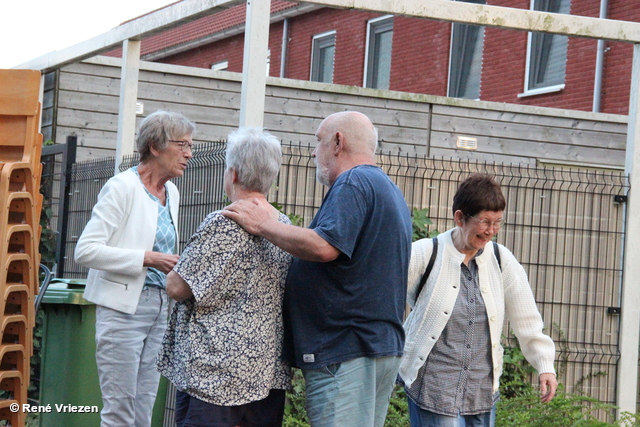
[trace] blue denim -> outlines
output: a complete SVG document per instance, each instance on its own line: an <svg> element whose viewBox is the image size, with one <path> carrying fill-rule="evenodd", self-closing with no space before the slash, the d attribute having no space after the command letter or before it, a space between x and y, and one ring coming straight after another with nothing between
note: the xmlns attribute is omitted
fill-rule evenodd
<svg viewBox="0 0 640 427"><path fill-rule="evenodd" d="M396 379L400 361L400 357L393 356L377 358L358 358L316 369L302 370L306 383L306 398L307 412L311 425L315 427L342 427L347 426L370 427L382 427L385 420L390 398Z"/></svg>
<svg viewBox="0 0 640 427"><path fill-rule="evenodd" d="M483 413L475 415L459 415L455 417L437 414L421 408L408 396L408 402L411 427L494 427L495 423L495 415L496 409L495 404L490 412Z"/></svg>

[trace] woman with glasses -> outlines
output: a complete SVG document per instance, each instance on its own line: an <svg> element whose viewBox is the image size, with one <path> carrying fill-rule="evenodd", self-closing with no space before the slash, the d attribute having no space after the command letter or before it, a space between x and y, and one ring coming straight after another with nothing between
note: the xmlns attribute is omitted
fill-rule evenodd
<svg viewBox="0 0 640 427"><path fill-rule="evenodd" d="M170 179L182 176L191 157L192 136L196 126L180 113L158 111L143 119L136 143L141 158L138 165L114 176L101 189L90 219L78 241L75 252L76 262L90 268L84 298L96 304L96 358L103 402L101 414L102 426L149 426L159 382L159 374L155 367L155 361L167 323L168 309L165 276L177 263L179 193Z"/></svg>
<svg viewBox="0 0 640 427"><path fill-rule="evenodd" d="M491 241L502 225L506 202L498 183L490 175L474 174L461 183L454 197L452 211L456 227L432 239L422 239L413 243L409 272L407 300L412 310L405 323L406 341L399 374L408 396L411 427L493 427L495 419L495 405L499 396L499 381L502 371L503 350L500 341L505 320L509 321L525 356L539 374L541 400L546 403L554 397L557 386L554 367L555 347L551 338L543 333L543 322L537 307L524 269L507 248Z"/></svg>

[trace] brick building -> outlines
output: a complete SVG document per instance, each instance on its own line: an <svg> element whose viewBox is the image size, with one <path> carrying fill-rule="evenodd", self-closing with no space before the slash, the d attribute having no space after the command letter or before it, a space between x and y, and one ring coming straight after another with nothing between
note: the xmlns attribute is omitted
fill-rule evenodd
<svg viewBox="0 0 640 427"><path fill-rule="evenodd" d="M273 0L269 42L269 75L296 79L488 101L618 114L628 114L631 66L633 45L629 43L611 42L599 43L595 40L451 23L408 17L384 15L369 12L324 8L312 5ZM142 43L142 60L242 72L245 8L244 4L146 39ZM640 22L640 11L631 0L470 0L474 3L500 6ZM121 56L121 50L116 50L110 56ZM601 76L600 84L596 85L596 76ZM604 3L606 11L599 10Z"/></svg>

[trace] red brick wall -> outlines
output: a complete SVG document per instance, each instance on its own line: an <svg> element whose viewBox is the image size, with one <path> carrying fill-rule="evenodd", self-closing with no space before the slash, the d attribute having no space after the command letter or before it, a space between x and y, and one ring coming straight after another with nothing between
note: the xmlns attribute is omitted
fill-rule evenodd
<svg viewBox="0 0 640 427"><path fill-rule="evenodd" d="M281 20L281 22L270 25L269 40L268 44L270 51L270 62L269 75L275 77L280 77L280 72L282 48L282 40L284 24Z"/></svg>
<svg viewBox="0 0 640 427"><path fill-rule="evenodd" d="M486 28L485 33L485 44L481 92L481 99L492 101L589 111L592 111L597 40L570 37L568 46L565 85L565 89L559 92L521 98L516 96L524 91L526 62L527 32ZM626 114L628 110L628 87L630 80L630 48L628 44L611 43L617 47L606 54L601 111L609 113ZM637 21L640 15L630 0L610 0L609 18L616 19L623 17ZM583 16L599 17L600 0L572 0L571 14ZM529 0L490 0L491 5L529 8ZM624 3L628 5L615 16L611 16L612 10L620 10L619 3ZM610 68L615 64L615 71ZM627 56L627 60L621 59Z"/></svg>
<svg viewBox="0 0 640 427"><path fill-rule="evenodd" d="M212 64L224 61L228 61L229 65L227 71L238 72L242 72L242 68L244 51L244 35L240 34L220 41L202 46L196 49L191 50L158 60L157 62L179 65L184 65L202 68L210 68ZM270 70L269 75L279 77L282 39L283 22L271 24L268 44L270 51Z"/></svg>
<svg viewBox="0 0 640 427"><path fill-rule="evenodd" d="M363 80L366 39L367 21L382 15L364 12L339 10L325 8L312 13L291 19L289 29L288 58L286 72L286 78L309 80L311 63L311 55L313 36L331 31L336 31L336 48L335 52L333 82L337 84L362 86Z"/></svg>
<svg viewBox="0 0 640 427"><path fill-rule="evenodd" d="M228 62L228 71L238 72L242 72L243 53L244 45L244 35L240 34L226 39L220 42L207 45L158 60L157 62L203 68L210 68L212 64L227 60Z"/></svg>
<svg viewBox="0 0 640 427"><path fill-rule="evenodd" d="M451 28L451 24L437 21L414 18L396 17L394 21L394 28L392 52L391 77L390 89L393 90L447 96L447 90Z"/></svg>
<svg viewBox="0 0 640 427"><path fill-rule="evenodd" d="M631 79L631 68L633 56L633 45L629 43L611 42L606 42L605 45L603 82L604 80L601 102L601 111L616 114L628 114L629 98ZM610 0L608 11L608 18L627 21L640 22L640 10L636 1Z"/></svg>
<svg viewBox="0 0 640 427"><path fill-rule="evenodd" d="M592 111L597 40L569 37L565 85L563 91L519 98L524 89L527 43L527 32L485 27L485 34L480 96L482 100L588 111ZM333 82L337 84L362 86L363 82L367 21L382 15L366 12L325 8L290 19L288 49L285 77L304 80L309 80L313 35L336 30L336 45ZM394 18L393 47L390 88L394 90L445 96L447 92L451 29L451 23L399 16ZM608 42L605 56L601 111L616 114L627 114L628 110L632 52L632 44ZM212 63L229 60L229 71L242 72L243 34L190 51L165 58L161 62L209 68ZM609 0L608 18L640 22L640 8L636 7L634 0ZM270 76L279 76L280 68L283 22L271 26L269 41L271 52ZM572 0L571 14L594 17L599 16L600 0ZM529 9L530 0L488 0L489 5Z"/></svg>

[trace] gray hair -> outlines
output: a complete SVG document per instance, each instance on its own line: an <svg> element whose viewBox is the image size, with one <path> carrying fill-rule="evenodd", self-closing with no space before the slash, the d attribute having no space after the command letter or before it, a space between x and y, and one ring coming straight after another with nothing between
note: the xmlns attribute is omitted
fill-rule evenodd
<svg viewBox="0 0 640 427"><path fill-rule="evenodd" d="M196 125L180 113L158 110L145 118L141 124L136 141L137 148L140 155L140 162L146 161L151 155L151 148L161 152L166 149L169 140L185 136L194 134L196 130Z"/></svg>
<svg viewBox="0 0 640 427"><path fill-rule="evenodd" d="M274 136L259 127L245 127L232 132L228 137L226 153L226 168L234 169L237 173L239 183L244 189L267 194L279 171L282 159L282 153L280 141Z"/></svg>

